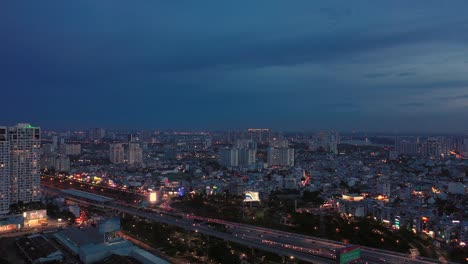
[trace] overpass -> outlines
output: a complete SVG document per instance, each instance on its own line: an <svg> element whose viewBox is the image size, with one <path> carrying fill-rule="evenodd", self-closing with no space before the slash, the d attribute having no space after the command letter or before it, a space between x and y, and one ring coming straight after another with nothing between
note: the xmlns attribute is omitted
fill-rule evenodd
<svg viewBox="0 0 468 264"><path fill-rule="evenodd" d="M340 242L260 227L215 219L202 217L179 213L170 213L156 210L150 211L141 210L123 205L113 200L103 201L96 203L86 197L79 197L68 191L64 191L51 187L43 186L44 191L55 194L88 206L96 206L101 208L125 213L161 223L179 227L187 230L218 238L243 245L252 248L274 253L281 256L288 257L293 257L305 261L318 264L327 263L336 263L336 251L346 245ZM442 263L437 260L419 257L414 259L408 255L394 252L366 247L361 247L361 258L364 263L406 263L425 264ZM208 224L215 223L224 225L228 228L228 232L223 232L212 229ZM193 221L196 219L202 220L202 223Z"/></svg>

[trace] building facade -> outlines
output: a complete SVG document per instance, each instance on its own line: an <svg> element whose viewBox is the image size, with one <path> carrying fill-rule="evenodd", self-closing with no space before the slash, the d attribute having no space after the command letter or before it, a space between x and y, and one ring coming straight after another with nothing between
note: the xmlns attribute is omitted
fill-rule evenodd
<svg viewBox="0 0 468 264"><path fill-rule="evenodd" d="M115 144L111 144L110 147L110 151L109 158L110 162L116 164L123 163L124 161L124 148L122 144L121 143L117 143Z"/></svg>
<svg viewBox="0 0 468 264"><path fill-rule="evenodd" d="M143 153L142 149L138 143L129 143L129 148L128 163L131 164L142 164L143 160Z"/></svg>
<svg viewBox="0 0 468 264"><path fill-rule="evenodd" d="M22 202L26 203L39 201L41 196L40 191L40 147L41 133L39 127L34 127L29 124L19 124L12 127L0 127L0 214L6 214L9 210L9 206L14 203Z"/></svg>

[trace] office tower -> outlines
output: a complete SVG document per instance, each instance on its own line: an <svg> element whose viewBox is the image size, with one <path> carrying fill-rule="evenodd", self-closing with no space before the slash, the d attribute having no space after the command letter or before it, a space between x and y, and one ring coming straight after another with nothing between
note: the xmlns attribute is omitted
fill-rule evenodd
<svg viewBox="0 0 468 264"><path fill-rule="evenodd" d="M268 166L293 166L294 164L294 149L288 148L283 148L285 147L280 148L270 147L267 151L267 160Z"/></svg>
<svg viewBox="0 0 468 264"><path fill-rule="evenodd" d="M268 143L270 139L270 129L256 129L252 128L247 130L250 139L254 140L256 142L264 144Z"/></svg>
<svg viewBox="0 0 468 264"><path fill-rule="evenodd" d="M236 148L228 148L226 149L221 149L220 152L220 161L221 165L228 167L236 167L239 165L238 160L238 149Z"/></svg>
<svg viewBox="0 0 468 264"><path fill-rule="evenodd" d="M110 162L116 164L125 162L124 161L124 148L122 144L121 143L117 143L115 144L110 144L110 153L109 158Z"/></svg>
<svg viewBox="0 0 468 264"><path fill-rule="evenodd" d="M142 149L138 143L129 143L129 148L128 163L131 164L140 164L143 162L143 158Z"/></svg>
<svg viewBox="0 0 468 264"><path fill-rule="evenodd" d="M8 213L9 205L15 203L22 202L26 203L40 200L40 176L39 172L40 144L40 128L31 126L30 124L19 124L12 127L0 127L0 214Z"/></svg>

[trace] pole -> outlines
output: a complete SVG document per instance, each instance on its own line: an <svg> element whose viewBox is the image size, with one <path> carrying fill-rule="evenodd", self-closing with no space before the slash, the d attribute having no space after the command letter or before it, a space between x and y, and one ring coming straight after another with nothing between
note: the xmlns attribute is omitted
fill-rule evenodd
<svg viewBox="0 0 468 264"><path fill-rule="evenodd" d="M242 209L243 207L242 213L243 213L242 217L244 220L245 216L245 203L246 202L242 201Z"/></svg>

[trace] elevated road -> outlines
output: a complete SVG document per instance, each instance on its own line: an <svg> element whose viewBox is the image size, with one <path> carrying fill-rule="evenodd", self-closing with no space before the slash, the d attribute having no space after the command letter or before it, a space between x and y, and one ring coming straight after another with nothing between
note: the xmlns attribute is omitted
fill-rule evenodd
<svg viewBox="0 0 468 264"><path fill-rule="evenodd" d="M325 263L336 263L336 250L342 248L346 245L340 242L271 229L216 219L200 217L188 214L176 213L171 213L155 210L142 210L124 205L116 201L111 201L99 203L94 202L81 197L77 197L52 187L43 186L44 191L50 193L58 195L84 205L91 206L96 206L108 210L112 210L136 216L161 223L179 227L187 230L218 238L247 246L253 248L277 254L286 257L292 257L305 261L318 264ZM389 251L365 247L361 247L361 258L363 263L406 263L425 264L442 263L436 260L424 258L413 258L408 255ZM227 227L226 232L219 231L209 225L214 223Z"/></svg>

